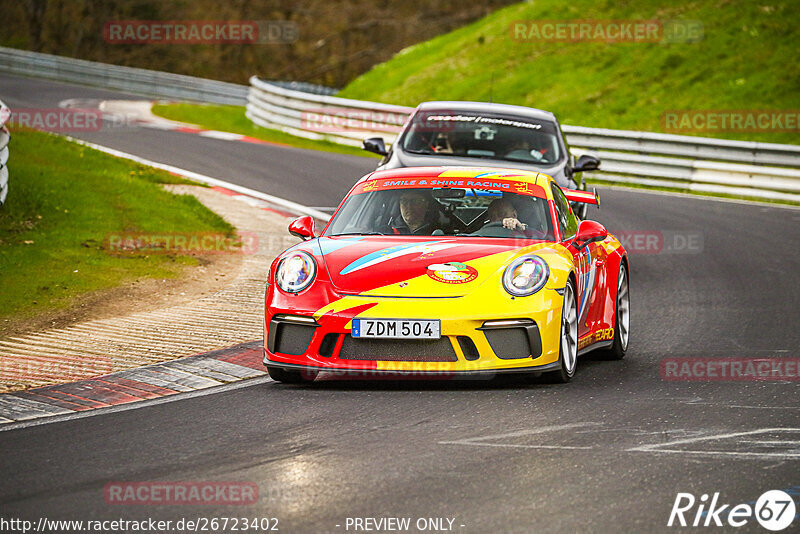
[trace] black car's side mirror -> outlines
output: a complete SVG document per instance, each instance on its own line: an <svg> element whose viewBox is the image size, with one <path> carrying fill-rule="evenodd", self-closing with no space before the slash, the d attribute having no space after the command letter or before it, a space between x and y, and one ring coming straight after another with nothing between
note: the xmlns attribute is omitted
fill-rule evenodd
<svg viewBox="0 0 800 534"><path fill-rule="evenodd" d="M388 152L385 145L384 139L380 137L375 137L363 140L362 148L367 151L383 156L386 156Z"/></svg>
<svg viewBox="0 0 800 534"><path fill-rule="evenodd" d="M572 169L573 173L596 170L600 167L600 160L596 157L588 154L584 154L579 157L575 165Z"/></svg>

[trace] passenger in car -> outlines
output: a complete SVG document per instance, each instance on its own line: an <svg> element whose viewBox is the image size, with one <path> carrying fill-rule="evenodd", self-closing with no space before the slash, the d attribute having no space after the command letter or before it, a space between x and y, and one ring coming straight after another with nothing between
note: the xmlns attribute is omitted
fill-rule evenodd
<svg viewBox="0 0 800 534"><path fill-rule="evenodd" d="M513 232L523 232L527 229L527 225L519 221L516 209L509 199L499 198L492 201L489 205L487 211L488 220L482 228L472 234L479 236L504 237L513 235Z"/></svg>
<svg viewBox="0 0 800 534"><path fill-rule="evenodd" d="M432 207L432 203L435 202L430 196L419 190L409 190L402 193L399 200L400 210L400 217L391 225L391 229L394 234L405 235L431 235L435 229L433 222L436 212Z"/></svg>

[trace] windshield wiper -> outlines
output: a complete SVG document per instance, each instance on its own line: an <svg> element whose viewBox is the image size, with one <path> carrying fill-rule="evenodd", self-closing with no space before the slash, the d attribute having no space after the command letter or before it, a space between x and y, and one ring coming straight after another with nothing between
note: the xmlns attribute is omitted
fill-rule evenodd
<svg viewBox="0 0 800 534"><path fill-rule="evenodd" d="M550 166L554 164L542 160L528 159L517 158L509 157L503 157L501 158L495 158L507 161L517 162L536 165L541 166Z"/></svg>
<svg viewBox="0 0 800 534"><path fill-rule="evenodd" d="M469 154L462 156L465 157L472 158L487 159L500 160L505 159L495 155L473 154Z"/></svg>
<svg viewBox="0 0 800 534"><path fill-rule="evenodd" d="M354 235L388 235L380 232L346 232L348 233L343 233L331 234L327 237L351 236Z"/></svg>

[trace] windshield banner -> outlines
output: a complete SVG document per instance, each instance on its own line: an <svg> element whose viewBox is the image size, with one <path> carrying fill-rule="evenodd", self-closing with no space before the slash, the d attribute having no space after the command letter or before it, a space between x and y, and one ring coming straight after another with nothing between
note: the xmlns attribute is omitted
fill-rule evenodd
<svg viewBox="0 0 800 534"><path fill-rule="evenodd" d="M491 172L475 177L463 178L458 171L448 171L436 177L411 177L404 179L373 179L358 184L352 194L358 194L375 191L399 189L424 188L460 188L507 192L547 199L544 189L540 186L523 180L506 179L515 175L510 173Z"/></svg>

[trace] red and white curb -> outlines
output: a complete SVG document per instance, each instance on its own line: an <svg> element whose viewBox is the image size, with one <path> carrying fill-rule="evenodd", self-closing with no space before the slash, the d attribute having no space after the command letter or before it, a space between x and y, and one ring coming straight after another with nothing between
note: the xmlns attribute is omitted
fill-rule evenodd
<svg viewBox="0 0 800 534"><path fill-rule="evenodd" d="M41 387L0 395L0 431L13 428L30 421L91 411L209 389L241 381L265 376L262 341L255 341L203 354L186 357L75 382Z"/></svg>
<svg viewBox="0 0 800 534"><path fill-rule="evenodd" d="M193 134L204 137L227 141L236 141L264 145L283 146L287 147L291 145L265 141L260 139L244 135L214 130L207 130L191 126L163 124L147 122L142 122L141 126L149 128Z"/></svg>
<svg viewBox="0 0 800 534"><path fill-rule="evenodd" d="M153 114L151 109L154 102L146 100L109 100L87 99L68 99L60 102L59 107L65 109L99 110L103 117L111 124L110 128L141 127L199 135L204 137L226 141L244 142L253 144L289 147L291 145L263 140L249 136L228 132L199 128L190 124L183 123L163 118Z"/></svg>
<svg viewBox="0 0 800 534"><path fill-rule="evenodd" d="M76 382L44 386L12 393L0 394L0 431L8 430L91 415L145 406L157 403L220 392L257 383L270 381L263 366L263 349L260 340L224 349L122 371ZM156 168L208 185L212 189L255 207L285 215L309 214L322 223L330 219L329 214L288 200L170 165L149 160L111 148L68 137L73 142L116 156ZM207 136L233 136L219 132Z"/></svg>

